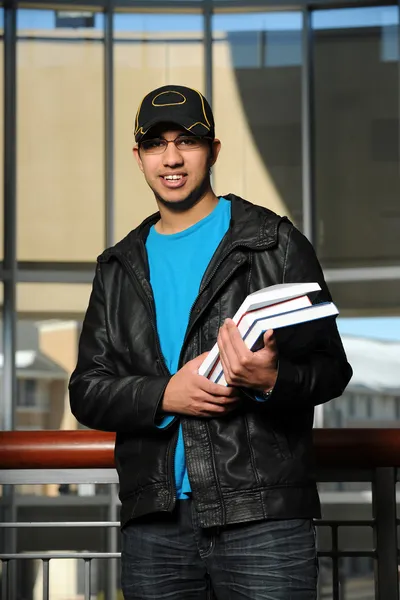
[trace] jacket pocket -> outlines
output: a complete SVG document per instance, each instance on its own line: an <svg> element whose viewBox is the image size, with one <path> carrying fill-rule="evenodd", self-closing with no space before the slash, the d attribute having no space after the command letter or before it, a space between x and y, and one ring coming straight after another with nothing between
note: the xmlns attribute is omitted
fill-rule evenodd
<svg viewBox="0 0 400 600"><path fill-rule="evenodd" d="M253 449L255 456L271 461L275 461L279 462L293 458L293 454L289 438L285 431L280 427L270 415L263 415L257 411L257 414L247 414L248 429L250 438L249 441Z"/></svg>
<svg viewBox="0 0 400 600"><path fill-rule="evenodd" d="M276 447L279 453L280 457L286 460L292 458L293 456L287 435L283 432L279 432L271 428L271 435L274 439Z"/></svg>

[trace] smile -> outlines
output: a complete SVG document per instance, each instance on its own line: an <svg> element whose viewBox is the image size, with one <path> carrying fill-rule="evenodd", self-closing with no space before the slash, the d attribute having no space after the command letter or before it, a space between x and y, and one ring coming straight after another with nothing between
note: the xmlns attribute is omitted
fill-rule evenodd
<svg viewBox="0 0 400 600"><path fill-rule="evenodd" d="M160 176L160 178L164 186L170 189L174 189L182 187L185 185L187 179L187 175L180 173L182 174L175 174Z"/></svg>

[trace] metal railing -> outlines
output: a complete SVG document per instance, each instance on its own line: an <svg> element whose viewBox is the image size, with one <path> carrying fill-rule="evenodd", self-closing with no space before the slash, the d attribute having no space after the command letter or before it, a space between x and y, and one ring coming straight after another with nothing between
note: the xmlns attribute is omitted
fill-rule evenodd
<svg viewBox="0 0 400 600"><path fill-rule="evenodd" d="M108 559L108 583L103 597L107 600L116 600L117 560L120 556L118 549L118 520L117 477L114 465L114 434L86 431L16 431L0 433L0 483L3 487L2 504L7 516L0 525L5 542L0 555L2 565L1 586L1 600L17 600L17 583L13 569L18 562L41 559L43 567L43 600L51 600L49 568L51 561L63 558L80 559L84 564L84 600L92 600L92 563L94 559ZM332 580L330 590L320 588L320 600L349 600L354 597L367 600L367 595L345 595L341 586L340 560L351 557L365 557L374 561L375 589L373 597L377 600L399 600L397 524L396 497L397 469L400 465L400 429L315 429L314 434L319 482L367 482L371 485L372 503L372 519L321 519L315 521L318 531L322 526L330 531L330 549L319 551L320 560L331 559ZM87 521L48 521L22 522L17 518L13 486L23 484L80 484L89 482L97 484L110 484L107 520ZM60 528L101 528L108 532L107 552L17 552L16 532L28 527L33 529ZM374 539L373 547L369 549L341 549L339 542L339 528L349 527L372 528Z"/></svg>

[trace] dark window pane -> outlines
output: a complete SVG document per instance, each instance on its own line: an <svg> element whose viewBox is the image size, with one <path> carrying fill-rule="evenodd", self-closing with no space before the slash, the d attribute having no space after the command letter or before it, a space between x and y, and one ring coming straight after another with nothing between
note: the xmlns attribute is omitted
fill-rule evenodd
<svg viewBox="0 0 400 600"><path fill-rule="evenodd" d="M330 282L329 287L335 302L341 311L352 312L363 310L365 315L398 314L398 310L400 306L400 280L385 280L383 281L362 281Z"/></svg>
<svg viewBox="0 0 400 600"><path fill-rule="evenodd" d="M397 264L400 259L400 247L398 240L400 225L399 128L399 105L398 64L393 58L398 49L398 9L393 6L336 10L316 11L313 16L315 51L315 168L317 223L317 250L325 267L374 266Z"/></svg>

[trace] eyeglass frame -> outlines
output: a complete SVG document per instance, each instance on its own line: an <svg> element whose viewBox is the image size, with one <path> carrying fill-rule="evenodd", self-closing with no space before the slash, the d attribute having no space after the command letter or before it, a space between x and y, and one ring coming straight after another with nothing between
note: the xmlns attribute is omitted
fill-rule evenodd
<svg viewBox="0 0 400 600"><path fill-rule="evenodd" d="M173 143L179 152L184 152L191 151L199 149L200 145L194 148L179 149L176 144L177 140L182 139L188 139L197 140L200 142L204 140L213 142L214 138L207 136L184 135L180 135L172 140L167 140L161 137L150 138L150 139L139 142L138 147L141 150L143 143L158 140L163 143L160 145L164 149L160 152L153 152L154 155L159 155L164 153L168 147L169 143ZM146 150L143 151L146 152Z"/></svg>

